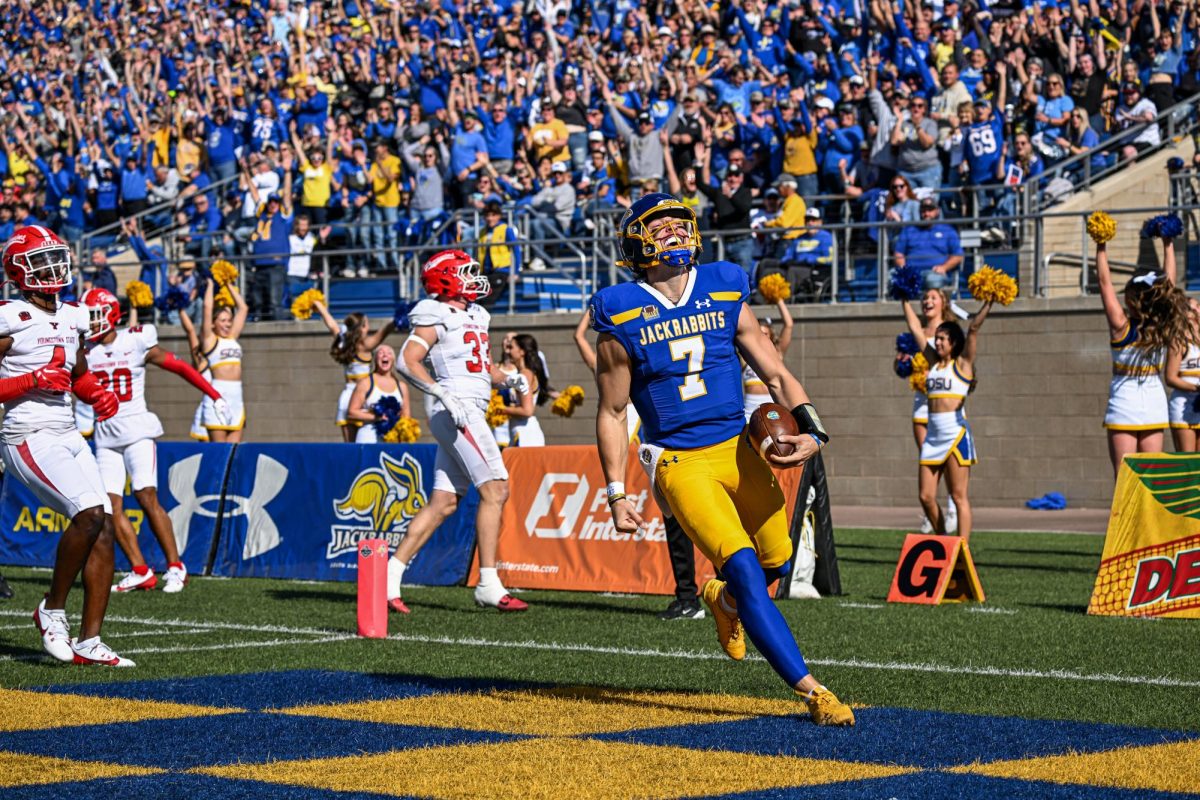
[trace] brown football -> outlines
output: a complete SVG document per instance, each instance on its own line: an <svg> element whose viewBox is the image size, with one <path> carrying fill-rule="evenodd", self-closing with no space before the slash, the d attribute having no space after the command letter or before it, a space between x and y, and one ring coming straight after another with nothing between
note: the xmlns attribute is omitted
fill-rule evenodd
<svg viewBox="0 0 1200 800"><path fill-rule="evenodd" d="M764 460L770 454L785 457L791 455L795 449L794 444L781 442L777 439L781 434L798 435L799 427L790 410L777 403L766 403L753 411L748 424L748 433L751 444Z"/></svg>

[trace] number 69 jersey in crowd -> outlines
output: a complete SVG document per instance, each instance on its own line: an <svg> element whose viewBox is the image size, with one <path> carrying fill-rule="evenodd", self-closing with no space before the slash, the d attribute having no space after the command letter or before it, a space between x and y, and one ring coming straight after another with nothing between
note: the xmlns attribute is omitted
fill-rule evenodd
<svg viewBox="0 0 1200 800"><path fill-rule="evenodd" d="M417 303L408 314L412 327L433 327L437 329L437 340L429 349L427 359L436 382L456 397L470 405L485 409L491 397L491 366L488 333L491 315L481 305L470 303L465 310L434 299L424 299ZM433 410L441 410L442 404L434 399Z"/></svg>
<svg viewBox="0 0 1200 800"><path fill-rule="evenodd" d="M95 424L94 440L98 448L119 448L140 440L157 438L164 433L159 418L147 409L145 397L146 354L159 343L154 325L138 325L118 332L112 343L92 345L88 355L89 369L107 389L115 394L120 402L120 407L113 417Z"/></svg>
<svg viewBox="0 0 1200 800"><path fill-rule="evenodd" d="M642 420L642 441L670 449L691 449L721 443L739 434L745 425L741 365L735 343L739 315L750 290L745 270L730 262L716 262L691 268L683 293L676 304L644 282L624 282L602 289L592 300L594 330L615 336L629 355L631 374L630 397Z"/></svg>
<svg viewBox="0 0 1200 800"><path fill-rule="evenodd" d="M13 344L0 362L0 379L32 372L55 360L70 371L76 363L81 343L89 328L88 311L74 303L60 303L53 315L27 301L0 301L0 337L11 337ZM0 438L6 444L18 445L33 433L69 434L76 431L70 395L35 389L5 404L6 410L0 432Z"/></svg>

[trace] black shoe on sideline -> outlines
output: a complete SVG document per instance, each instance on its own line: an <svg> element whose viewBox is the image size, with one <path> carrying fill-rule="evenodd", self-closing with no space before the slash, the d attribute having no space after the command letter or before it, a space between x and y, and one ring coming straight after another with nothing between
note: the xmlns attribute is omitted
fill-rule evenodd
<svg viewBox="0 0 1200 800"><path fill-rule="evenodd" d="M14 592L2 575L0 575L0 599L6 600L10 599L14 596Z"/></svg>
<svg viewBox="0 0 1200 800"><path fill-rule="evenodd" d="M656 615L661 620L696 619L701 619L705 618L705 611L698 601L694 600L689 602L676 599L663 611Z"/></svg>

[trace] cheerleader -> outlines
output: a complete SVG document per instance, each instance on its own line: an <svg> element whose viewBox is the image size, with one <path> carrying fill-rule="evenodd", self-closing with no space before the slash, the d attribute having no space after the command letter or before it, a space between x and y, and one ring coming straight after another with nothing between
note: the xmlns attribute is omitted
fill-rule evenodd
<svg viewBox="0 0 1200 800"><path fill-rule="evenodd" d="M372 354L395 329L393 321L388 321L383 327L375 331L370 330L367 315L357 312L349 314L340 326L323 303L316 301L313 305L333 337L329 355L343 367L346 383L338 398L336 422L342 432L343 440L347 442L358 441L355 434L362 424L362 420L351 418L348 413L349 405L356 388L364 383L372 374Z"/></svg>
<svg viewBox="0 0 1200 800"><path fill-rule="evenodd" d="M1161 376L1166 353L1172 345L1181 348L1198 343L1195 322L1196 316L1185 294L1175 286L1176 264L1173 239L1164 239L1163 272L1140 267L1124 287L1124 304L1113 286L1105 243L1097 244L1096 263L1100 293L1109 327L1113 371L1104 423L1107 433L1110 457L1115 477L1125 456L1132 453L1159 452L1163 449L1163 431L1169 424L1168 404Z"/></svg>
<svg viewBox="0 0 1200 800"><path fill-rule="evenodd" d="M742 376L744 396L744 409L747 422L756 409L766 403L773 402L767 386L748 364L744 364ZM789 348L793 332L793 319L783 299L778 299L776 303L782 323L782 329L777 335L769 318L760 322L760 328L763 333L772 342L782 359Z"/></svg>
<svg viewBox="0 0 1200 800"><path fill-rule="evenodd" d="M964 412L965 401L973 383L978 333L992 306L990 301L985 303L973 319L965 336L958 322L946 321L937 326L932 340L927 336L924 325L908 303L903 304L910 331L930 364L925 383L929 410L926 435L921 448L919 464L919 500L936 533L946 534L946 520L937 501L937 490L940 479L945 476L948 492L958 509L958 534L968 540L972 526L972 515L968 497L969 468L977 461L972 434Z"/></svg>
<svg viewBox="0 0 1200 800"><path fill-rule="evenodd" d="M536 338L527 334L516 334L510 339L505 337L505 354L515 368L520 380L508 380L508 385L512 387L513 404L506 404L502 410L509 418L509 436L510 446L522 447L545 446L545 438L536 415L536 405L543 405L550 396L545 368L540 356Z"/></svg>
<svg viewBox="0 0 1200 800"><path fill-rule="evenodd" d="M1176 451L1188 453L1197 452L1197 432L1200 428L1200 409L1196 408L1200 400L1200 346L1192 342L1182 342L1173 346L1168 354L1164 376L1166 383L1172 390L1168 404L1169 420ZM1200 304L1192 297L1188 300L1192 315L1191 327L1195 338L1200 338L1200 332L1197 327L1200 316Z"/></svg>
<svg viewBox="0 0 1200 800"><path fill-rule="evenodd" d="M384 397L392 397L399 402L403 418L411 416L408 388L406 384L396 379L394 371L396 355L389 345L379 345L374 351L374 368L365 380L357 381L348 403L347 418L358 422L355 443L375 443L381 440L373 423L381 418L372 408Z"/></svg>
<svg viewBox="0 0 1200 800"><path fill-rule="evenodd" d="M920 319L926 339L930 340L935 336L937 328L945 322L954 322L956 318L953 303L947 290L930 288L923 292L920 303ZM929 413L927 396L924 391L914 391L911 418L913 435L919 455L926 439ZM957 509L954 499L950 497L947 504L946 517L946 532L957 531ZM921 533L933 533L933 525L929 517L922 514ZM904 354L897 354L897 362L912 358Z"/></svg>
<svg viewBox="0 0 1200 800"><path fill-rule="evenodd" d="M230 419L224 425L216 413L212 399L207 397L202 402L202 423L212 441L237 443L242 440L246 417L241 379L243 351L238 339L244 327L248 313L248 307L237 287L231 283L227 287L234 301L233 309L226 306L214 307L214 280L208 280L205 288L201 334L201 345L211 373L211 384L229 405Z"/></svg>
<svg viewBox="0 0 1200 800"><path fill-rule="evenodd" d="M193 323L186 311L181 309L179 313L180 323L187 337L189 350L193 367L201 374L203 378L211 383L212 375L197 332ZM203 426L203 399L198 404L189 431L189 436L196 441L209 442L208 430Z"/></svg>
<svg viewBox="0 0 1200 800"><path fill-rule="evenodd" d="M518 367L513 363L509 354L510 347L518 334L510 331L505 334L502 340L500 362L496 368L508 379L514 379L519 373ZM510 430L506 420L503 424L499 424L492 428L493 436L498 446L502 449L511 445ZM505 385L496 387L505 406L513 405L515 400L512 390L507 387L507 379Z"/></svg>

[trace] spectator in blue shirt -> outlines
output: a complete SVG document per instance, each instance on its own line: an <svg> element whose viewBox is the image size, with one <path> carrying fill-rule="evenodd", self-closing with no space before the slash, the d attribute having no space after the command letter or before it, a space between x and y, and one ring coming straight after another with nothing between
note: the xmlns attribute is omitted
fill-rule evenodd
<svg viewBox="0 0 1200 800"><path fill-rule="evenodd" d="M253 271L250 277L249 305L259 320L284 319L282 305L285 286L286 266L290 253L290 235L292 228L292 157L289 153L280 159L284 175L280 193L261 198L253 181L248 188L255 202L262 205L255 231L252 237Z"/></svg>
<svg viewBox="0 0 1200 800"><path fill-rule="evenodd" d="M121 212L124 217L134 216L146 208L148 204L148 186L150 182L150 174L135 156L131 154L125 158L120 177L121 189Z"/></svg>
<svg viewBox="0 0 1200 800"><path fill-rule="evenodd" d="M940 211L937 201L932 198L926 198L920 202L921 224L904 228L896 239L894 258L897 267L911 266L922 271L925 288L942 288L950 283L949 273L958 268L963 260L963 252L958 235L954 228L940 221Z"/></svg>

